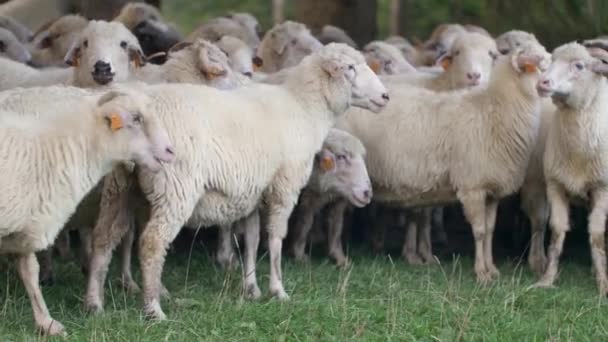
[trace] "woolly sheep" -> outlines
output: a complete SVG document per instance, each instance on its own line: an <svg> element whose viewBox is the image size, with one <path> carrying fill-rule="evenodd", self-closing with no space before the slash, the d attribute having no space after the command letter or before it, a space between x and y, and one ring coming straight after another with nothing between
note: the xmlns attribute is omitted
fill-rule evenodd
<svg viewBox="0 0 608 342"><path fill-rule="evenodd" d="M186 39L188 41L192 41L198 38L208 40L213 42L218 40L225 36L233 36L245 42L250 47L251 51L255 51L260 43L258 33L251 29L251 17L255 21L257 26L257 20L250 15L244 14L239 15L233 14L232 17L220 17L214 18L203 24L188 35Z"/></svg>
<svg viewBox="0 0 608 342"><path fill-rule="evenodd" d="M608 53L604 52L602 59L596 58L583 46L577 43L568 43L555 49L553 53L553 63L538 82L538 91L543 96L552 96L553 101L557 107L557 111L550 126L545 147L544 160L544 173L547 184L547 197L550 204L550 223L552 234L547 267L543 277L533 286L540 287L552 287L557 275L559 258L562 251L566 233L570 229L569 216L569 199L581 199L590 205L590 210L588 227L591 252L598 289L601 296L608 295L608 277L606 271L605 236L606 213L608 209L608 196L605 189L608 182L608 142L606 138L608 129L608 116L606 110L608 103L608 68L605 63Z"/></svg>
<svg viewBox="0 0 608 342"><path fill-rule="evenodd" d="M5 16L0 16L0 27L4 28L12 32L19 41L23 43L26 43L30 41L33 35L32 31L16 20L11 17Z"/></svg>
<svg viewBox="0 0 608 342"><path fill-rule="evenodd" d="M140 238L140 259L143 277L145 314L158 319L166 318L159 303L160 279L166 246L176 235L184 223L191 228L230 224L255 213L260 203L265 203L260 212L268 232L271 268L269 292L281 299L289 298L283 287L280 264L282 240L287 232L287 221L301 189L305 184L312 169L314 155L320 148L335 119L352 104L378 112L388 103L388 95L383 85L366 64L361 54L344 44L329 44L303 60L298 66L299 70L282 85L276 86L256 83L227 92L200 86L180 84L169 84L146 87L145 93L153 99L150 108L164 123L176 148L178 159L175 164L167 165L162 173L153 176L143 172L139 173L139 183L151 206L150 218ZM101 310L102 304L99 293L87 292L87 307L96 311ZM102 284L106 275L100 270L94 269L95 254L90 265L97 285ZM275 122L273 126L266 126L263 133L252 137L251 132L256 131L261 122ZM110 260L98 261L102 270ZM204 155L205 162L201 164L198 157ZM254 284L244 284L246 288Z"/></svg>
<svg viewBox="0 0 608 342"><path fill-rule="evenodd" d="M39 265L34 254L51 244L80 201L112 167L117 162L134 160L153 173L161 169L161 161L170 162L173 158L172 149L166 134L153 117L147 114L135 97L111 92L85 101L70 112L35 115L26 115L3 111L0 116L0 128L3 138L0 148L4 160L9 161L1 166L3 187L8 192L3 198L1 215L3 224L0 230L0 252L18 255L17 268L31 301L36 327L51 335L64 334L64 328L60 323L51 318L41 293L38 282ZM27 154L25 150L39 152Z"/></svg>
<svg viewBox="0 0 608 342"><path fill-rule="evenodd" d="M383 41L394 46L398 48L402 54L410 64L414 65L417 64L417 58L418 51L406 38L399 36L394 35L388 37Z"/></svg>
<svg viewBox="0 0 608 342"><path fill-rule="evenodd" d="M53 18L59 17L67 13L72 9L73 1L69 0L10 0L0 5L0 16L10 17L18 21L31 30L34 30L41 26Z"/></svg>
<svg viewBox="0 0 608 342"><path fill-rule="evenodd" d="M307 185L302 191L297 205L292 215L290 230L292 238L290 251L297 259L302 260L305 255L305 247L315 214L321 211L324 207L345 206L349 203L357 207L363 207L371 202L372 194L372 188L364 161L365 155L365 148L358 139L346 132L334 128L330 130L323 144L321 151L317 153L312 172ZM338 265L345 265L348 261L343 252L341 244L342 230L342 216L338 216L336 220L328 225L328 240L329 256L333 258Z"/></svg>
<svg viewBox="0 0 608 342"><path fill-rule="evenodd" d="M79 15L66 15L48 23L39 29L34 35L32 41L32 63L37 66L57 66L66 67L64 59L69 50L73 44L78 38L81 32L88 25L88 20Z"/></svg>
<svg viewBox="0 0 608 342"><path fill-rule="evenodd" d="M534 42L537 41L536 37L531 33L523 31L517 30L512 30L504 33L497 37L495 41L499 52L504 55L510 53L514 49L530 41Z"/></svg>
<svg viewBox="0 0 608 342"><path fill-rule="evenodd" d="M367 120L363 114L352 108L335 126L359 137L367 150L366 164L374 187L375 199L380 203L402 207L415 207L442 204L458 201L463 205L467 220L472 224L475 241L475 272L479 281L486 282L499 275L492 258L492 240L496 210L499 199L518 190L523 181L528 161L535 142L539 122L540 100L535 88L540 72L549 62L549 55L541 45L531 43L507 56L499 57L487 87L439 94L428 90L402 85L393 88L388 84L392 96L399 100L391 101L378 120Z"/></svg>
<svg viewBox="0 0 608 342"><path fill-rule="evenodd" d="M384 75L391 75L416 72L416 70L405 58L401 53L398 48L388 43L380 41L374 41L367 44L362 51L368 63L377 74Z"/></svg>
<svg viewBox="0 0 608 342"><path fill-rule="evenodd" d="M137 68L145 64L143 53L136 37L121 23L92 20L82 32L79 38L75 41L65 57L66 63L74 67L73 84L82 87L91 87L107 85L111 82L123 82L129 79L133 67Z"/></svg>
<svg viewBox="0 0 608 342"><path fill-rule="evenodd" d="M257 51L257 55L263 60L263 64L260 70L267 73L272 73L288 67L295 66L306 56L316 51L323 46L311 33L307 27L303 24L291 21L286 21L276 25L269 31L265 35Z"/></svg>
<svg viewBox="0 0 608 342"><path fill-rule="evenodd" d="M342 29L338 27L331 25L325 25L321 30L321 32L317 35L317 39L324 45L328 44L332 42L337 42L346 44L358 50L358 46L354 40Z"/></svg>
<svg viewBox="0 0 608 342"><path fill-rule="evenodd" d="M51 68L37 69L21 63L4 58L0 58L0 68L2 71L0 74L0 91L11 89L17 87L32 87L62 84L66 85L71 84L71 78L73 74L72 68Z"/></svg>
<svg viewBox="0 0 608 342"><path fill-rule="evenodd" d="M121 9L118 15L114 17L113 21L122 23L126 27L131 30L138 24L143 21L148 20L158 21L163 19L162 15L156 7L152 5L141 2L129 2L124 5Z"/></svg>
<svg viewBox="0 0 608 342"><path fill-rule="evenodd" d="M12 32L6 29L0 27L0 58L6 58L22 63L29 63L31 60L31 55L27 48L18 40Z"/></svg>
<svg viewBox="0 0 608 342"><path fill-rule="evenodd" d="M417 59L415 63L412 63L416 66L430 66L434 64L440 56L451 49L452 44L458 35L468 32L461 24L442 24L437 26L430 36L418 50Z"/></svg>
<svg viewBox="0 0 608 342"><path fill-rule="evenodd" d="M244 12L230 12L226 17L231 19L237 22L248 30L250 38L249 40L253 42L257 38L257 42L259 45L259 38L262 34L261 26L259 24L258 20L252 14Z"/></svg>
<svg viewBox="0 0 608 342"><path fill-rule="evenodd" d="M225 36L214 43L229 57L230 66L233 70L248 77L252 77L254 69L254 57L252 52L242 40L231 36Z"/></svg>

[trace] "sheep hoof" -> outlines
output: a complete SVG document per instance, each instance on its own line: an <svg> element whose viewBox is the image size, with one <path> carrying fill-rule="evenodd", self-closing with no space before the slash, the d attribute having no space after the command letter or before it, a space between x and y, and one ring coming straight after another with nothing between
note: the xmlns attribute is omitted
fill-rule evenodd
<svg viewBox="0 0 608 342"><path fill-rule="evenodd" d="M103 312L103 307L101 303L96 301L91 300L87 300L87 301L85 304L85 310L92 314L99 314Z"/></svg>
<svg viewBox="0 0 608 342"><path fill-rule="evenodd" d="M290 298L288 294L282 289L278 289L276 290L271 290L271 294L277 299L280 301L288 301Z"/></svg>
<svg viewBox="0 0 608 342"><path fill-rule="evenodd" d="M261 292L257 284L247 284L245 290L245 298L248 299L254 299L252 300L259 299L261 296Z"/></svg>
<svg viewBox="0 0 608 342"><path fill-rule="evenodd" d="M486 271L482 272L477 273L477 282L482 285L487 285L491 283L494 280L493 277L490 272Z"/></svg>
<svg viewBox="0 0 608 342"><path fill-rule="evenodd" d="M337 267L348 267L350 264L350 259L347 259L349 258L342 256L344 257L336 258L335 259L335 263Z"/></svg>
<svg viewBox="0 0 608 342"><path fill-rule="evenodd" d="M40 330L46 335L53 336L65 336L67 335L65 331L65 329L63 325L57 321L53 319L49 319L49 321L39 325L38 328Z"/></svg>
<svg viewBox="0 0 608 342"><path fill-rule="evenodd" d="M422 259L417 253L413 252L414 253L406 253L405 252L404 257L409 265L423 265L424 263Z"/></svg>
<svg viewBox="0 0 608 342"><path fill-rule="evenodd" d="M490 265L488 268L488 272L491 278L492 276L493 280L494 278L498 278L500 276L500 272L499 271L494 265Z"/></svg>
<svg viewBox="0 0 608 342"><path fill-rule="evenodd" d="M528 287L528 290L533 289L539 288L548 289L555 288L555 287L552 282L543 280L540 281Z"/></svg>
<svg viewBox="0 0 608 342"><path fill-rule="evenodd" d="M141 290L137 283L132 279L126 279L122 278L120 284L121 282L121 285L127 292L132 294L139 293Z"/></svg>
<svg viewBox="0 0 608 342"><path fill-rule="evenodd" d="M143 310L144 312L145 317L151 320L161 321L166 320L166 316L162 310L159 303L156 301L153 302L145 305Z"/></svg>

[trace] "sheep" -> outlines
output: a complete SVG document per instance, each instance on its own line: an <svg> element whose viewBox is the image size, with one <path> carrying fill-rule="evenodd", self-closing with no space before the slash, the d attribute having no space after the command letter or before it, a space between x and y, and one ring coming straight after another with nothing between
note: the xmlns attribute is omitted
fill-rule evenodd
<svg viewBox="0 0 608 342"><path fill-rule="evenodd" d="M420 73L400 75L393 77L384 77L383 80L394 82L411 84L421 86L428 89L440 91L459 88L474 87L487 83L490 74L494 63L498 56L497 47L493 39L478 33L466 32L456 36L449 50L440 58L440 62L445 72L437 76L429 74L422 74Z"/></svg>
<svg viewBox="0 0 608 342"><path fill-rule="evenodd" d="M598 289L601 296L608 296L608 277L606 271L605 236L606 213L608 209L608 199L605 188L608 183L608 141L605 137L608 130L608 117L605 109L608 105L608 82L605 77L608 73L606 52L596 58L597 51L590 52L582 45L572 42L556 48L553 53L553 63L538 82L538 91L543 97L551 96L557 110L549 129L543 158L545 179L547 184L546 192L550 207L550 224L552 235L548 258L548 264L543 276L533 287L552 287L557 275L559 258L562 251L566 233L569 229L569 200L581 200L590 206L588 225L591 252Z"/></svg>
<svg viewBox="0 0 608 342"><path fill-rule="evenodd" d="M292 237L290 249L291 254L299 260L304 259L305 245L315 216L322 208L335 206L346 207L349 202L356 207L363 207L371 202L372 194L372 188L364 161L365 153L365 148L358 139L346 132L332 128L326 138L321 151L316 155L312 173L305 188L301 192L298 203L292 215L290 230ZM337 217L338 221L329 223L328 242L329 254L339 266L349 263L341 247L342 223L341 217Z"/></svg>
<svg viewBox="0 0 608 342"><path fill-rule="evenodd" d="M132 31L139 41L144 55L149 56L162 52L166 52L173 46L182 40L182 36L173 26L166 23L157 8L151 5L140 2L131 2L124 5L119 13L112 21L123 23L128 29ZM165 60L161 59L158 64L162 64Z"/></svg>
<svg viewBox="0 0 608 342"><path fill-rule="evenodd" d="M22 63L29 63L31 60L31 54L27 49L17 38L12 32L4 28L0 27L0 58L6 58Z"/></svg>
<svg viewBox="0 0 608 342"><path fill-rule="evenodd" d="M462 203L466 217L472 226L475 239L475 272L479 281L485 284L499 274L492 259L492 239L496 210L499 199L518 190L523 182L528 161L535 142L539 123L540 99L535 89L540 70L544 70L549 62L550 56L540 44L530 43L508 55L498 58L487 87L443 93L402 85L394 87L387 83L394 99L376 120L369 120L354 108L337 121L336 127L350 132L362 141L367 151L366 163L374 189L374 199L382 204L400 207L419 207L457 202Z"/></svg>
<svg viewBox="0 0 608 342"><path fill-rule="evenodd" d="M2 71L0 74L0 91L11 89L17 87L35 87L40 86L62 84L66 85L71 84L71 78L73 74L72 68L53 68L37 69L27 65L18 62L3 58L0 58L0 68Z"/></svg>
<svg viewBox="0 0 608 342"><path fill-rule="evenodd" d="M11 17L5 16L0 16L0 27L4 28L12 32L19 41L24 44L29 42L33 36L33 32L22 24L16 20Z"/></svg>
<svg viewBox="0 0 608 342"><path fill-rule="evenodd" d="M254 62L259 65L259 62L254 60L253 53L243 41L237 38L230 36L225 36L214 43L229 57L230 66L233 70L246 76L251 78L253 76L254 66Z"/></svg>
<svg viewBox="0 0 608 342"><path fill-rule="evenodd" d="M417 48L412 45L406 38L400 36L395 35L387 37L384 41L398 48L402 54L411 65L417 64L418 52Z"/></svg>
<svg viewBox="0 0 608 342"><path fill-rule="evenodd" d="M254 17L245 13L235 13L230 16L214 18L203 24L193 31L186 37L186 41L192 41L198 38L205 39L214 42L225 36L232 36L242 40L249 46L252 51L255 51L260 43L257 30L259 30L259 25Z"/></svg>
<svg viewBox="0 0 608 342"><path fill-rule="evenodd" d="M10 0L0 5L0 16L10 17L18 21L31 30L34 30L41 26L46 22L53 18L56 18L73 11L73 1L69 0Z"/></svg>
<svg viewBox="0 0 608 342"><path fill-rule="evenodd" d="M368 63L377 74L384 75L392 75L406 73L415 73L416 69L407 61L398 48L388 43L380 41L374 41L367 44L362 51L368 62Z"/></svg>
<svg viewBox="0 0 608 342"><path fill-rule="evenodd" d="M265 35L257 51L257 55L264 61L260 71L268 73L273 73L285 68L297 65L304 57L316 51L323 46L311 33L307 27L303 24L291 21L286 21L276 25L269 31Z"/></svg>
<svg viewBox="0 0 608 342"><path fill-rule="evenodd" d="M121 23L91 20L65 56L65 60L68 65L74 66L73 84L82 87L106 86L111 82L123 82L129 79L132 70L131 61L136 69L145 64L143 53L136 37Z"/></svg>
<svg viewBox="0 0 608 342"><path fill-rule="evenodd" d="M64 58L73 44L78 38L81 32L88 24L88 20L79 15L66 15L48 23L39 29L34 35L32 39L32 63L37 66L47 66L66 67Z"/></svg>
<svg viewBox="0 0 608 342"><path fill-rule="evenodd" d="M533 42L537 40L534 34L528 32L517 30L511 30L502 34L496 38L496 44L500 53L504 55L510 52L514 49L529 41Z"/></svg>
<svg viewBox="0 0 608 342"><path fill-rule="evenodd" d="M195 85L169 84L146 87L145 92L154 101L149 105L165 125L176 148L177 159L175 164L167 165L161 174L152 176L144 172L138 172L138 182L150 205L150 218L140 237L140 260L143 277L145 314L156 319L166 319L159 301L160 279L166 246L176 235L183 224L192 227L225 225L256 215L259 204L261 218L269 235L269 247L271 267L270 292L280 299L289 299L281 280L281 245L287 231L287 221L299 194L312 170L313 158L338 116L352 105L378 112L389 102L386 89L368 66L360 53L344 44L331 43L304 59L290 78L280 86L254 83L228 92ZM103 308L99 292L105 278L104 269L110 261L95 253L94 248L86 306L93 311L99 311ZM266 126L263 133L251 135L262 122L274 122L273 126ZM199 163L199 155L204 157L205 163ZM247 135L247 144L241 141ZM248 275L252 270L244 270Z"/></svg>
<svg viewBox="0 0 608 342"><path fill-rule="evenodd" d="M50 316L38 284L38 274L39 266L34 253L43 249L51 244L80 201L112 167L116 162L133 160L151 172L160 171L162 162L171 162L173 158L172 148L166 133L141 105L138 97L115 92L109 92L101 96L85 99L70 112L45 113L41 115L26 115L5 111L0 114L0 128L4 139L0 146L0 152L6 162L1 167L3 174L3 189L9 192L3 197L0 214L3 224L0 230L0 252L17 254L17 268L31 301L36 327L49 335L64 334L64 326Z"/></svg>
<svg viewBox="0 0 608 342"><path fill-rule="evenodd" d="M430 66L434 64L440 56L451 49L451 46L455 38L460 34L468 32L461 24L442 24L437 26L425 43L418 48L418 52L416 57L416 61L411 64L417 66Z"/></svg>
<svg viewBox="0 0 608 342"><path fill-rule="evenodd" d="M316 37L321 43L325 45L333 42L337 42L344 43L358 50L358 45L344 30L338 27L331 25L324 25L320 32Z"/></svg>

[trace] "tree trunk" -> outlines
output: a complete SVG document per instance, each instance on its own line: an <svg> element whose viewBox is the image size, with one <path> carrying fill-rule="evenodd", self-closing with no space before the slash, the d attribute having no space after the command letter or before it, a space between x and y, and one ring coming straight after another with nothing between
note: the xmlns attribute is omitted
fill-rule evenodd
<svg viewBox="0 0 608 342"><path fill-rule="evenodd" d="M401 0L390 0L389 19L389 35L398 35L400 30L401 9Z"/></svg>
<svg viewBox="0 0 608 342"><path fill-rule="evenodd" d="M284 21L285 5L285 0L272 0L272 4L273 24L275 25L280 23Z"/></svg>
<svg viewBox="0 0 608 342"><path fill-rule="evenodd" d="M342 28L361 46L376 38L377 34L377 21L376 17L377 7L377 0L295 0L297 20L309 26L313 32L317 32L321 30L324 25L330 24Z"/></svg>

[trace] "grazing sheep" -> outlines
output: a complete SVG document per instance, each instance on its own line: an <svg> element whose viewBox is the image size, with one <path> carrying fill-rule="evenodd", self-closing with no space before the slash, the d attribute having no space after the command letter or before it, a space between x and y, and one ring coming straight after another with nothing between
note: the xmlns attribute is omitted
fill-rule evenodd
<svg viewBox="0 0 608 342"><path fill-rule="evenodd" d="M371 184L364 161L365 155L365 149L359 140L347 132L336 129L331 129L323 144L321 151L317 153L312 172L307 185L301 192L298 203L292 215L293 224L289 227L292 240L290 251L299 261L305 257L305 248L315 215L325 207L346 207L349 203L357 207L363 207L371 202L372 194ZM336 217L336 220L328 225L328 254L339 265L345 265L348 261L345 255L341 244L342 232L342 217Z"/></svg>
<svg viewBox="0 0 608 342"><path fill-rule="evenodd" d="M534 34L528 32L517 30L512 30L504 33L499 36L495 39L497 47L499 52L504 55L509 53L516 48L529 41L536 42L537 40Z"/></svg>
<svg viewBox="0 0 608 342"><path fill-rule="evenodd" d="M443 91L447 90L479 86L487 83L498 54L496 45L493 39L478 33L465 32L456 36L449 50L440 58L440 63L445 70L441 75L423 74L419 73L415 74L409 74L382 78L388 82L406 83L419 86L436 91Z"/></svg>
<svg viewBox="0 0 608 342"><path fill-rule="evenodd" d="M548 264L543 277L533 286L540 287L552 287L557 275L559 258L562 251L566 233L570 229L569 216L569 200L581 200L590 206L588 225L591 252L598 289L601 296L608 296L608 277L606 271L605 234L606 216L608 209L608 139L608 82L606 78L608 71L606 64L608 53L604 52L602 58L596 58L583 46L577 43L568 43L555 49L553 53L553 63L538 82L538 91L543 96L551 96L557 108L555 115L549 129L544 154L544 173L547 185L547 197L550 204L550 223L552 234L548 257Z"/></svg>
<svg viewBox="0 0 608 342"><path fill-rule="evenodd" d="M214 42L225 36L233 36L245 42L250 47L251 51L255 51L260 43L260 41L257 32L251 30L250 25L252 24L246 24L248 14L244 14L231 17L220 17L214 18L203 24L188 35L186 39L188 41L193 41L200 38ZM256 19L252 17L254 21Z"/></svg>
<svg viewBox="0 0 608 342"><path fill-rule="evenodd" d="M4 28L12 32L19 41L23 43L28 43L31 39L33 35L32 31L16 20L11 17L5 16L0 16L0 27Z"/></svg>
<svg viewBox="0 0 608 342"><path fill-rule="evenodd" d="M407 73L415 73L416 69L408 62L397 47L385 42L379 41L374 41L367 44L362 51L368 63L377 74L382 75L393 75Z"/></svg>
<svg viewBox="0 0 608 342"><path fill-rule="evenodd" d="M48 23L39 29L34 35L32 41L32 63L37 66L51 66L64 67L66 66L64 58L73 44L78 38L80 34L88 24L88 20L79 15L66 15Z"/></svg>
<svg viewBox="0 0 608 342"><path fill-rule="evenodd" d="M75 41L65 57L65 62L74 67L73 85L84 87L91 87L107 85L112 82L123 82L129 79L133 68L137 68L145 64L143 53L136 37L121 23L92 20L82 32L79 38Z"/></svg>
<svg viewBox="0 0 608 342"><path fill-rule="evenodd" d="M148 115L136 97L111 92L92 99L83 99L81 104L69 112L25 116L11 112L2 112L0 116L0 127L4 141L0 146L0 153L5 161L0 167L3 174L3 188L6 192L2 199L0 214L3 223L0 229L0 252L16 254L18 271L32 304L36 326L47 334L56 335L64 333L64 327L50 316L38 284L39 266L34 253L50 245L76 208L80 201L117 162L134 160L154 172L161 170L161 161L172 162L171 146L165 132L152 116Z"/></svg>
<svg viewBox="0 0 608 342"><path fill-rule="evenodd" d="M150 218L140 237L140 257L144 289L144 310L147 315L160 319L166 318L160 306L160 281L166 247L184 225L191 227L206 227L214 225L226 225L252 215L259 209L269 235L268 245L271 265L270 292L281 299L289 298L283 287L280 262L282 241L287 232L287 222L301 189L305 185L312 170L314 155L320 148L335 119L352 104L379 112L388 101L387 91L368 66L360 53L344 44L329 44L303 60L289 79L279 86L254 83L228 92L202 86L179 84L148 86L145 91L153 100L149 107L164 123L176 147L177 161L155 176L139 171L139 183L150 204ZM105 277L103 270L110 260L99 260L94 250L91 266L93 292L87 292L87 307L95 311L103 309L100 294ZM265 125L264 131L252 136L262 122L274 122L271 126Z"/></svg>
<svg viewBox="0 0 608 342"><path fill-rule="evenodd" d="M535 88L539 73L549 62L549 55L541 45L531 43L509 55L498 58L487 87L444 93L437 93L424 89L403 85L393 87L388 83L394 99L376 120L370 120L354 108L336 123L336 127L347 131L360 138L367 150L366 164L374 187L374 200L386 205L401 207L416 207L461 202L467 219L472 224L475 241L475 272L479 281L485 282L500 274L493 263L492 242L496 211L499 199L518 190L523 182L528 161L535 142L539 123L540 99Z"/></svg>
<svg viewBox="0 0 608 342"><path fill-rule="evenodd" d="M334 42L343 43L348 45L358 50L358 46L354 40L342 29L338 27L331 25L325 25L321 30L321 32L317 35L317 39L324 45Z"/></svg>
<svg viewBox="0 0 608 342"><path fill-rule="evenodd" d="M323 46L311 33L307 27L303 24L291 21L286 21L276 25L269 31L265 35L257 51L257 55L264 61L260 71L268 73L273 73L285 68L297 65L304 57L316 51Z"/></svg>
<svg viewBox="0 0 608 342"><path fill-rule="evenodd" d="M6 58L22 63L29 63L32 57L30 53L26 47L22 44L12 32L4 28L0 27L0 58Z"/></svg>

